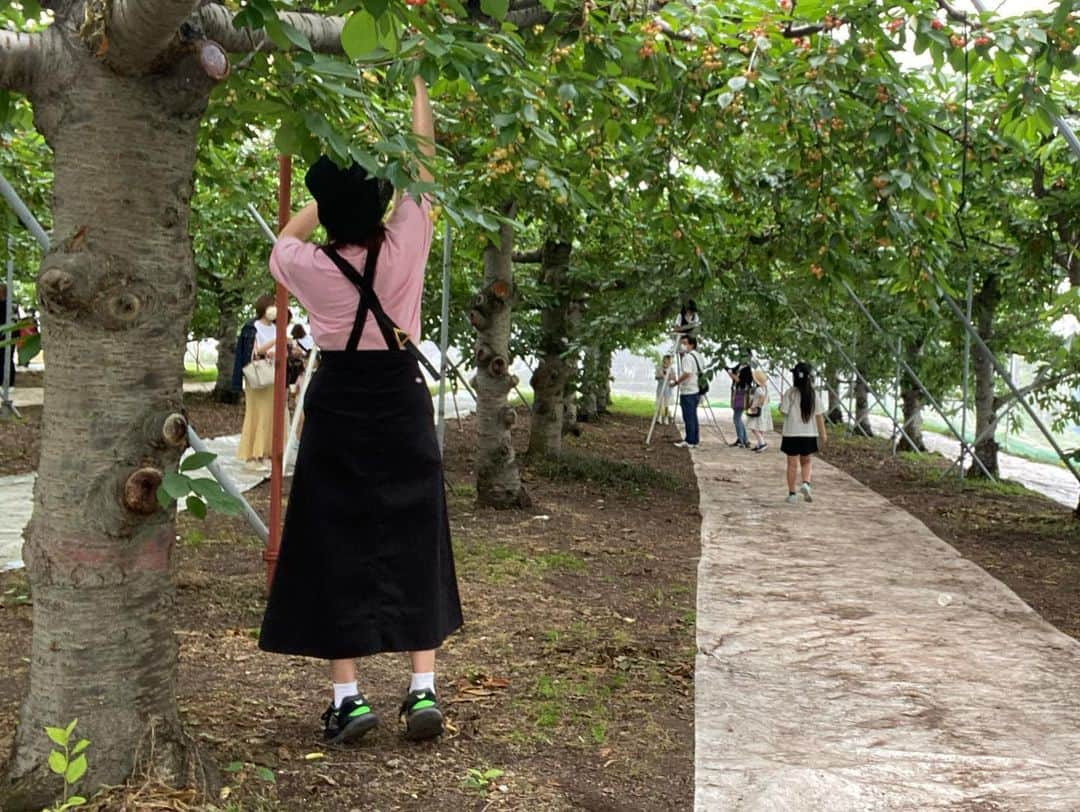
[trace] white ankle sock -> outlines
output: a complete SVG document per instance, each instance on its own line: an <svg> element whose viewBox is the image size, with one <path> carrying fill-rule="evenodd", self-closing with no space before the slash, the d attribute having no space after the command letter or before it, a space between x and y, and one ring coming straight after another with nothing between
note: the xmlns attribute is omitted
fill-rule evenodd
<svg viewBox="0 0 1080 812"><path fill-rule="evenodd" d="M333 703L335 708L339 708L343 700L348 697L353 696L359 693L356 681L345 683L333 683L334 701Z"/></svg>
<svg viewBox="0 0 1080 812"><path fill-rule="evenodd" d="M409 691L427 690L435 693L434 675L433 671L424 673L412 673Z"/></svg>

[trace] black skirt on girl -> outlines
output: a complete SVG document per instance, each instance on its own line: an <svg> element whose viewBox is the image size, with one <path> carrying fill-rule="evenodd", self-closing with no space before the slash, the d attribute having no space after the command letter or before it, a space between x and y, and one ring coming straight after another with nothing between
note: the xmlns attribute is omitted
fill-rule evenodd
<svg viewBox="0 0 1080 812"><path fill-rule="evenodd" d="M383 652L434 649L463 624L450 539L441 456L436 439L431 398L417 362L407 351L325 351L308 388L301 442L288 504L280 552L259 639L261 650L329 659L347 659Z"/></svg>

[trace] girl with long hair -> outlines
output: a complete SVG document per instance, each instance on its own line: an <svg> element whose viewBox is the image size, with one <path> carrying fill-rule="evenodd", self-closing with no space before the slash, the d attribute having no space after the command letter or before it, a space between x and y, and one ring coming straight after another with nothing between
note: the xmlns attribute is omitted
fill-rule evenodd
<svg viewBox="0 0 1080 812"><path fill-rule="evenodd" d="M788 489L787 503L797 503L799 492L808 503L813 501L811 481L812 467L812 455L819 450L819 443L824 444L827 440L824 416L826 405L814 389L811 368L806 362L798 362L792 370L794 385L784 393L779 408L785 417L782 433L781 451L787 456L786 476ZM801 468L801 483L796 492L796 478Z"/></svg>

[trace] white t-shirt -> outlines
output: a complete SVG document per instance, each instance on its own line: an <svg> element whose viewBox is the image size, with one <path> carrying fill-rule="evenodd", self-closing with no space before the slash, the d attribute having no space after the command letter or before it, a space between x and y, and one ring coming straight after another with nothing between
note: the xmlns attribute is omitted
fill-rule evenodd
<svg viewBox="0 0 1080 812"><path fill-rule="evenodd" d="M276 337L276 324L264 324L261 319L257 319L254 324L256 331L256 335L255 346L256 348L269 342L273 342Z"/></svg>
<svg viewBox="0 0 1080 812"><path fill-rule="evenodd" d="M690 352L681 356L681 376L690 373L690 376L679 384L679 391L680 395L696 395L699 391L698 377L701 372L701 364L695 352Z"/></svg>
<svg viewBox="0 0 1080 812"><path fill-rule="evenodd" d="M801 394L797 388L791 387L784 394L779 407L785 418L782 433L784 437L818 437L818 432L815 416L825 414L824 402L818 393L814 390L814 409L809 421L803 420L801 408Z"/></svg>

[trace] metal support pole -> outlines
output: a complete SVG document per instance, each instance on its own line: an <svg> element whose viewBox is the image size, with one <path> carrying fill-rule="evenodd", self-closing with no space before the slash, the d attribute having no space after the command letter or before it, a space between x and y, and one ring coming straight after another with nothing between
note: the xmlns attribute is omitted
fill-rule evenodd
<svg viewBox="0 0 1080 812"><path fill-rule="evenodd" d="M36 239L43 250L47 251L50 243L48 235L23 202L4 176L0 172L0 194L13 210L20 220Z"/></svg>
<svg viewBox="0 0 1080 812"><path fill-rule="evenodd" d="M268 529L259 516L243 496L235 484L221 468L216 458L205 467L229 495L240 501L243 507L245 517L262 541L266 544L268 537ZM210 453L206 445L189 424L187 428L187 437L190 448L195 452Z"/></svg>
<svg viewBox="0 0 1080 812"><path fill-rule="evenodd" d="M299 448L300 432L300 422L303 418L305 399L319 351L313 348L308 355L302 381L297 396L295 408L290 425L284 456L284 466L286 470L291 465Z"/></svg>
<svg viewBox="0 0 1080 812"><path fill-rule="evenodd" d="M278 559L282 526L282 494L284 470L285 417L287 396L286 389L286 363L287 359L286 316L289 295L284 285L277 283L275 287L275 304L278 315L276 322L275 342L271 458L271 474L269 534L263 557L266 564L266 587L269 591ZM278 160L278 224L279 232L284 228L291 215L291 156L281 155Z"/></svg>
<svg viewBox="0 0 1080 812"><path fill-rule="evenodd" d="M927 400L946 424L950 432L956 437L963 446L967 441L959 434L957 429L942 407L929 391L912 368L901 357L900 362L904 370L922 391ZM843 286L864 315L878 332L885 336L889 335L878 323L846 281L840 280ZM995 480L977 455L973 453L972 457L988 479Z"/></svg>
<svg viewBox="0 0 1080 812"><path fill-rule="evenodd" d="M966 429L970 376L970 361L971 349L970 335L965 331L964 336L964 346L962 392L961 431L966 437ZM973 274L969 271L966 289L966 319L970 324L973 310ZM961 442L961 451L959 459L959 477L962 481L964 475L964 465L966 445ZM977 446L977 442L973 445Z"/></svg>
<svg viewBox="0 0 1080 812"><path fill-rule="evenodd" d="M1024 409L1075 478L1080 482L1080 473L1074 465L1071 459L1063 452L1052 433L1048 430L1042 421L1015 384L1001 363L992 352L970 322L964 319L964 313L948 293L939 288L940 293L954 313L961 321L964 328L970 335L975 344L985 353L1000 376L1005 379L1007 385L1016 399Z"/></svg>
<svg viewBox="0 0 1080 812"><path fill-rule="evenodd" d="M248 203L246 207L248 211L260 227L263 233L272 244L276 243L276 235L265 220L251 203Z"/></svg>
<svg viewBox="0 0 1080 812"><path fill-rule="evenodd" d="M13 343L14 337L14 329L2 336L5 342L3 353L2 393L0 391L0 413L9 414L17 419L22 417L11 400L10 395L12 359L15 348ZM8 325L12 324L12 304L14 288L14 251L12 235L9 231L6 241L7 248L5 312L3 316L3 324Z"/></svg>
<svg viewBox="0 0 1080 812"><path fill-rule="evenodd" d="M899 361L897 361L894 379L894 400L893 407L894 441L891 446L891 455L895 458L901 435L908 439L909 444L914 449L915 447L899 422L899 411L901 392L900 380L902 372L900 368ZM902 356L902 339L897 337L897 360Z"/></svg>
<svg viewBox="0 0 1080 812"><path fill-rule="evenodd" d="M868 393L881 408L888 415L885 405L881 399L876 394L865 378L858 370L853 360L846 356L838 341L834 340L827 332L823 334L827 341L832 341L836 347L842 358L850 364L855 371L856 379L862 382L866 387ZM904 430L895 417L891 417L894 437L897 433L903 437L914 447L915 445L911 438ZM858 424L858 416L854 414L853 410L849 408L848 413L853 418L853 423Z"/></svg>
<svg viewBox="0 0 1080 812"><path fill-rule="evenodd" d="M440 373L437 416L437 436L440 452L444 450L445 428L445 409L447 356L449 336L449 308L451 253L451 226L447 218L444 229L443 264L440 339Z"/></svg>

